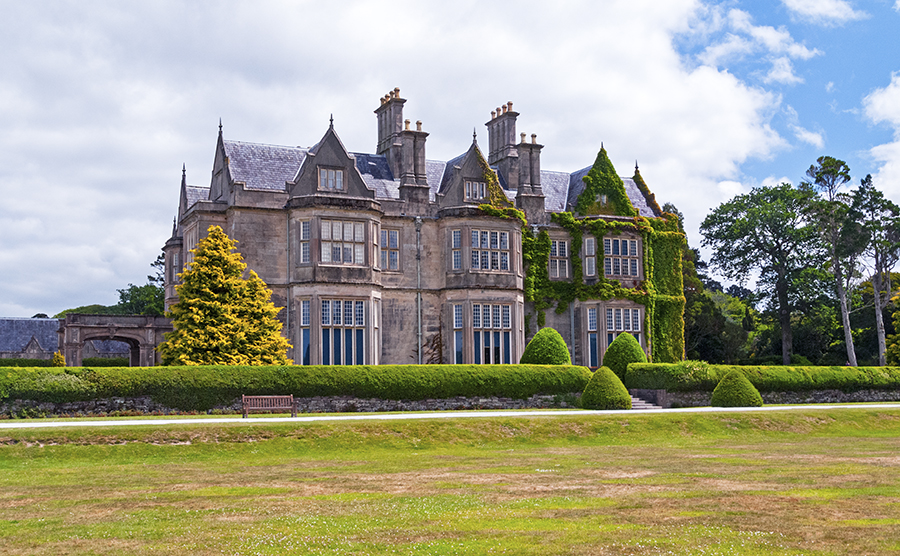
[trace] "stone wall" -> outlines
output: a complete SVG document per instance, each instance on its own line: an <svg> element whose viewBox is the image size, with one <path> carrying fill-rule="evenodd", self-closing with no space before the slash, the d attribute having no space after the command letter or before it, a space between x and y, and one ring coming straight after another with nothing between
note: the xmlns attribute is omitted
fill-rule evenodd
<svg viewBox="0 0 900 556"><path fill-rule="evenodd" d="M869 390L846 392L838 390L817 390L798 392L761 392L764 404L797 404L820 403L848 403L900 401L900 390ZM663 407L698 407L709 406L712 392L669 392L665 393L667 404Z"/></svg>
<svg viewBox="0 0 900 556"><path fill-rule="evenodd" d="M362 399L348 396L328 396L305 398L296 398L299 413L323 413L460 410L574 408L581 392L567 395L535 395L527 399L519 399L496 397L479 397L475 398L459 397L445 399L405 400ZM14 417L84 416L197 414L201 412L176 410L155 402L149 396L130 398L109 398L83 402L52 403L27 400L8 400L0 403L0 419ZM242 410L240 398L236 398L231 404L215 408L206 413L215 414L240 414Z"/></svg>

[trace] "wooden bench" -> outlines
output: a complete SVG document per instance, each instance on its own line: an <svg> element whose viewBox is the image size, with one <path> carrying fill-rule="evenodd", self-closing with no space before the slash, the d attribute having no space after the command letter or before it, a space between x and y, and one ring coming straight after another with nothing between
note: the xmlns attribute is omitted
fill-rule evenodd
<svg viewBox="0 0 900 556"><path fill-rule="evenodd" d="M297 417L297 409L292 395L280 396L253 396L243 395L242 400L243 418L247 418L250 411L262 411L266 412L283 411L287 410L291 412L291 417Z"/></svg>

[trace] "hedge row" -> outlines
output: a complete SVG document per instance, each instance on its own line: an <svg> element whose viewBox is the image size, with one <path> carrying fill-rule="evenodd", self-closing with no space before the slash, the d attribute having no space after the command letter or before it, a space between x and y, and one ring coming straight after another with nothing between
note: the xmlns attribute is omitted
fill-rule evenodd
<svg viewBox="0 0 900 556"><path fill-rule="evenodd" d="M724 375L735 369L741 371L760 392L785 392L833 389L848 392L866 389L900 389L900 367L883 367L755 366L710 365L700 361L685 361L673 364L655 363L633 363L629 365L623 382L627 388L652 389L664 389L668 391L712 391Z"/></svg>
<svg viewBox="0 0 900 556"><path fill-rule="evenodd" d="M358 397L397 400L439 399L459 396L476 397L496 396L523 399L536 394L565 394L582 391L592 376L588 368L575 366L513 365L386 365L382 366L262 366L75 368L12 368L0 370L0 399L26 399L50 402L86 401L99 398L149 396L156 402L182 410L205 410L228 404L241 395L292 395L299 397L342 395Z"/></svg>
<svg viewBox="0 0 900 556"><path fill-rule="evenodd" d="M0 358L0 367L51 367L51 360L19 358Z"/></svg>

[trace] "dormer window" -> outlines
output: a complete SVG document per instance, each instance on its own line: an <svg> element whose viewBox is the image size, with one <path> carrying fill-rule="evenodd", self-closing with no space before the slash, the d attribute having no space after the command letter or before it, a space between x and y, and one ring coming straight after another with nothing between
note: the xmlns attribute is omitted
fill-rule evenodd
<svg viewBox="0 0 900 556"><path fill-rule="evenodd" d="M486 183L482 182L466 181L465 184L465 196L466 200L480 200L486 198L487 194L487 190Z"/></svg>
<svg viewBox="0 0 900 556"><path fill-rule="evenodd" d="M344 189L343 170L339 169L323 168L319 168L319 190L326 191L343 191Z"/></svg>

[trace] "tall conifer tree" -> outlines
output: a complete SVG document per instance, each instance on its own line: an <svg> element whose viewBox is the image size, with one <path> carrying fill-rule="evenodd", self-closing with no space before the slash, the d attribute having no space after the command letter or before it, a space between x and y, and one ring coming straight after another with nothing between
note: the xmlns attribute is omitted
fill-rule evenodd
<svg viewBox="0 0 900 556"><path fill-rule="evenodd" d="M271 292L254 271L250 270L248 278L242 276L246 266L240 254L234 251L236 242L228 237L219 226L210 226L208 234L193 251L194 257L188 268L181 276L181 284L175 286L180 299L171 309L168 316L173 319L174 332L166 334L166 341L158 347L164 365L261 365L290 364L285 354L290 345L280 333L283 324L276 318L279 310L270 300Z"/></svg>

